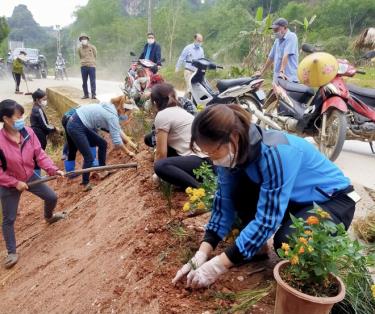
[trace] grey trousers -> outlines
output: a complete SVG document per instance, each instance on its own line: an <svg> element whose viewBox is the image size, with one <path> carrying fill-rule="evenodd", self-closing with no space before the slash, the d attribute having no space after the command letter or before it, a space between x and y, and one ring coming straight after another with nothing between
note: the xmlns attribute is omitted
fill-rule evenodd
<svg viewBox="0 0 375 314"><path fill-rule="evenodd" d="M16 219L19 202L21 194L16 188L12 188L0 187L0 196L2 211L3 220L2 223L2 231L8 253L9 254L16 253L16 242L14 228L14 224ZM53 214L53 211L56 206L57 202L57 196L54 191L45 184L40 184L30 188L28 191L44 200L44 218L51 218ZM37 175L33 175L31 179L28 182L38 179Z"/></svg>

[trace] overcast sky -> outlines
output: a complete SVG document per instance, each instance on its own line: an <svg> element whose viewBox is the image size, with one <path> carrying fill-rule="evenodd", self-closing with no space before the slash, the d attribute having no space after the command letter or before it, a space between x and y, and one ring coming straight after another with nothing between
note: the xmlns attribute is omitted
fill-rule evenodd
<svg viewBox="0 0 375 314"><path fill-rule="evenodd" d="M47 26L58 25L65 26L73 22L73 18L72 14L77 6L83 6L87 4L88 0L0 0L0 16L11 17L14 7L20 4L25 4L31 12L33 14L34 20L42 26Z"/></svg>

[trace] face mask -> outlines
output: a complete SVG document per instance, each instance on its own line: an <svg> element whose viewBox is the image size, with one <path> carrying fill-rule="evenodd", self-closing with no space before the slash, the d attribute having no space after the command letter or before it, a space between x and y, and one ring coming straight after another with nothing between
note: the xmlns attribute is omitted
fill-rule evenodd
<svg viewBox="0 0 375 314"><path fill-rule="evenodd" d="M236 166L236 162L234 162L235 156L235 155L230 148L229 154L225 155L223 158L215 160L213 160L213 163L214 165L228 168L233 168Z"/></svg>
<svg viewBox="0 0 375 314"><path fill-rule="evenodd" d="M84 39L81 41L82 45L87 45L88 44L88 40L86 39Z"/></svg>
<svg viewBox="0 0 375 314"><path fill-rule="evenodd" d="M155 40L153 39L147 39L148 44L151 44L149 45L154 44Z"/></svg>
<svg viewBox="0 0 375 314"><path fill-rule="evenodd" d="M43 108L47 106L47 100L42 100L40 103L40 104Z"/></svg>
<svg viewBox="0 0 375 314"><path fill-rule="evenodd" d="M274 39L282 39L284 35L281 31L274 33L273 36Z"/></svg>
<svg viewBox="0 0 375 314"><path fill-rule="evenodd" d="M199 43L195 42L194 45L197 49L198 48L201 47L201 43Z"/></svg>
<svg viewBox="0 0 375 314"><path fill-rule="evenodd" d="M16 120L13 125L13 128L19 131L23 129L25 127L25 123L24 119L21 118L21 119Z"/></svg>
<svg viewBox="0 0 375 314"><path fill-rule="evenodd" d="M123 115L119 115L119 121L123 122L128 120L128 115L124 114Z"/></svg>
<svg viewBox="0 0 375 314"><path fill-rule="evenodd" d="M143 84L147 83L148 79L147 77L142 77L138 78L138 79L141 84Z"/></svg>

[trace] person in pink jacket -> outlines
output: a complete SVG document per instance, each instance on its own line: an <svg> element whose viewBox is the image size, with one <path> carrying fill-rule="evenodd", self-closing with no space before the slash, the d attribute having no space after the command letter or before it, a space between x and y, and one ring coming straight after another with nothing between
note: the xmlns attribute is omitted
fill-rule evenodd
<svg viewBox="0 0 375 314"><path fill-rule="evenodd" d="M28 183L39 178L34 172L35 160L41 168L45 170L49 175L58 175L63 176L64 172L60 171L42 149L39 140L31 128L25 126L23 116L24 112L24 108L13 100L5 100L0 103L0 122L3 122L3 127L0 131L0 196L3 220L2 223L2 231L8 253L4 263L4 268L10 268L16 264L18 260L18 256L16 252L16 242L14 228L20 196L23 191L27 190L44 200L45 204L44 209L44 217L47 223L52 224L65 217L64 213L52 213L57 203L57 197L54 191L49 188L46 184L40 184L29 188Z"/></svg>

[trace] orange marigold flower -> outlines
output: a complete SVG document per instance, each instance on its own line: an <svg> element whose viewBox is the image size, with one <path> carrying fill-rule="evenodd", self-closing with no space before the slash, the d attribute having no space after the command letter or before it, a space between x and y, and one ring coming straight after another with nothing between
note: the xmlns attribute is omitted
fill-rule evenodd
<svg viewBox="0 0 375 314"><path fill-rule="evenodd" d="M315 216L309 216L306 221L308 225L314 225L319 224L319 219Z"/></svg>
<svg viewBox="0 0 375 314"><path fill-rule="evenodd" d="M282 243L281 249L285 251L288 251L290 248L289 244L285 243Z"/></svg>
<svg viewBox="0 0 375 314"><path fill-rule="evenodd" d="M306 230L305 229L304 234L308 235L312 235L312 231L310 230Z"/></svg>
<svg viewBox="0 0 375 314"><path fill-rule="evenodd" d="M297 255L293 255L290 260L290 263L293 265L295 265L299 263L299 259Z"/></svg>
<svg viewBox="0 0 375 314"><path fill-rule="evenodd" d="M299 254L303 254L305 251L304 247L303 246L301 247L300 248L298 252Z"/></svg>
<svg viewBox="0 0 375 314"><path fill-rule="evenodd" d="M299 240L300 243L307 245L307 239L303 237L300 237Z"/></svg>

